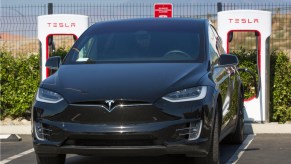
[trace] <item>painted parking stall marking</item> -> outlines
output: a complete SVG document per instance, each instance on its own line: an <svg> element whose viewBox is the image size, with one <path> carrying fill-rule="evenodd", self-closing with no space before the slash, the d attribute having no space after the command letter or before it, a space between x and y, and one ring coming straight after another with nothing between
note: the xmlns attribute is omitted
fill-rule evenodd
<svg viewBox="0 0 291 164"><path fill-rule="evenodd" d="M11 161L26 155L31 153L35 151L34 150L33 148L31 149L30 149L21 153L18 154L10 157L6 159L0 161L1 164L5 164L9 162L11 162Z"/></svg>
<svg viewBox="0 0 291 164"><path fill-rule="evenodd" d="M248 135L247 137L241 145L236 151L233 155L228 161L227 164L236 164L242 156L246 149L247 149L254 139L256 135L255 134L253 135Z"/></svg>

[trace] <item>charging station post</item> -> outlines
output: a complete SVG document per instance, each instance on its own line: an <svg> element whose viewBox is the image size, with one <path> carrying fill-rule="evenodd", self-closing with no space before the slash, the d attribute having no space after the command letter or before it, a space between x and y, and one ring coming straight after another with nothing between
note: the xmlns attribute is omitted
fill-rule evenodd
<svg viewBox="0 0 291 164"><path fill-rule="evenodd" d="M218 12L218 32L222 38L223 46L229 54L229 39L230 33L237 32L255 32L256 36L257 52L257 62L259 77L259 96L251 99L244 102L245 106L245 110L244 114L246 122L269 122L269 118L270 82L270 53L269 51L272 22L271 12L266 11L254 10L231 10L225 11Z"/></svg>
<svg viewBox="0 0 291 164"><path fill-rule="evenodd" d="M88 16L81 15L65 14L54 14L50 15L46 15L38 16L38 38L40 43L41 65L41 80L43 80L49 76L50 74L49 70L45 67L46 60L49 58L50 54L49 55L50 46L55 46L52 39L54 35L70 35L75 39L79 38L82 33L88 28Z"/></svg>

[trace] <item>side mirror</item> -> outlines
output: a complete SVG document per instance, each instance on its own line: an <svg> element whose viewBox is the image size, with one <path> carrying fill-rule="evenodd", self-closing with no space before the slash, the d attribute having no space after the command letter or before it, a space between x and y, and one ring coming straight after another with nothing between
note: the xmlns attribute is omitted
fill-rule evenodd
<svg viewBox="0 0 291 164"><path fill-rule="evenodd" d="M61 64L61 57L59 56L55 56L48 58L48 60L46 62L45 66L52 70L58 70L58 69Z"/></svg>
<svg viewBox="0 0 291 164"><path fill-rule="evenodd" d="M221 55L220 56L219 61L219 65L222 66L235 66L239 64L239 63L238 59L236 55L227 54L223 54Z"/></svg>
<svg viewBox="0 0 291 164"><path fill-rule="evenodd" d="M256 99L257 97L258 99L259 94L259 90L258 89L256 77L255 73L251 71L246 68L238 68L238 71L241 71L246 72L250 74L252 76L255 88Z"/></svg>

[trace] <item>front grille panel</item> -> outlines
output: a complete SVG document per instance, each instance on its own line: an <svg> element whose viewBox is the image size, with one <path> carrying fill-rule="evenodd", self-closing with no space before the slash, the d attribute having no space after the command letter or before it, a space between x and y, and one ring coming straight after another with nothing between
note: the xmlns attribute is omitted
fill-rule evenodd
<svg viewBox="0 0 291 164"><path fill-rule="evenodd" d="M119 104L115 103L114 104L109 111L108 105L106 106L103 104L91 104L85 103L71 104L62 112L49 118L54 121L66 122L86 124L116 124L121 125L119 124L127 125L156 122L169 121L179 119L176 117L163 112L160 108L158 108L153 105L147 103L139 104L133 103L124 104L126 103Z"/></svg>
<svg viewBox="0 0 291 164"><path fill-rule="evenodd" d="M145 140L146 139L141 140L137 139L123 140L108 140L102 139L104 140L88 139L77 139L73 140L69 140L64 144L66 145L83 146L150 146L154 145L154 141L149 139Z"/></svg>
<svg viewBox="0 0 291 164"><path fill-rule="evenodd" d="M111 134L107 135L85 135L87 136L81 135L72 135L68 138L64 144L65 145L86 146L145 146L160 145L162 144L160 140L159 140L154 136L150 134Z"/></svg>

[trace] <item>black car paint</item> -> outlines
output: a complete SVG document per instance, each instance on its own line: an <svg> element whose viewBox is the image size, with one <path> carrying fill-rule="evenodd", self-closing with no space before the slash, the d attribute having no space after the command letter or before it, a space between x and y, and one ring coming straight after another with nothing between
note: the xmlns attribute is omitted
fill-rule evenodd
<svg viewBox="0 0 291 164"><path fill-rule="evenodd" d="M70 65L64 65L58 70L57 74L50 77L45 81L43 82L41 87L50 90L52 90L60 94L70 103L86 101L92 101L108 99L123 99L137 101L153 102L171 92L194 86L203 85L196 82L196 79L201 77L206 73L201 71L201 69L206 70L205 64L201 63L195 64L191 63L117 63L113 64L107 63L100 64L74 65L73 67ZM75 74L78 72L83 72L81 73ZM58 76L60 74L63 76Z"/></svg>
<svg viewBox="0 0 291 164"><path fill-rule="evenodd" d="M41 141L36 138L34 129L32 130L34 147L37 153L65 153L111 155L139 155L184 154L192 156L206 156L208 152L212 130L215 105L219 106L219 117L221 129L221 139L235 130L237 110L236 106L239 89L241 84L235 68L231 67L216 67L210 63L210 56L208 52L209 44L205 40L205 55L202 63L143 63L106 63L71 65L62 65L56 73L43 81L39 87L56 92L63 96L64 100L56 104L51 104L35 101L32 109L33 122L40 122L54 130L48 140ZM109 113L105 110L100 112L107 115L103 123L96 121L99 113L88 107L80 109L71 105L97 103L109 99L113 99L121 102L143 104L149 105L152 109L148 114L152 114L151 118L139 111L133 114L119 110L114 110ZM203 100L177 103L169 102L161 98L169 93L194 86L207 86L207 95ZM198 121L203 120L201 135L197 140L189 141L178 133L177 129L185 128L190 121ZM209 25L207 20L201 20L197 21L173 19L173 22L161 19L162 20L145 19L145 22L153 22L162 26L166 23L171 22L173 29L179 27L182 23L189 28L196 24L202 24L206 31ZM100 23L89 29L87 33L94 32L99 29L110 31L111 23L104 24ZM125 28L130 28L127 21L117 21ZM149 144L141 142L134 146L136 140L149 140ZM138 117L145 122L136 122ZM110 144L106 145L96 141L100 141ZM83 142L78 145L79 139ZM86 143L82 140L92 141ZM72 109L79 110L75 113ZM204 38L208 38L207 32ZM126 120L134 120L132 123Z"/></svg>

